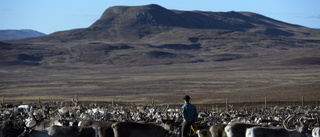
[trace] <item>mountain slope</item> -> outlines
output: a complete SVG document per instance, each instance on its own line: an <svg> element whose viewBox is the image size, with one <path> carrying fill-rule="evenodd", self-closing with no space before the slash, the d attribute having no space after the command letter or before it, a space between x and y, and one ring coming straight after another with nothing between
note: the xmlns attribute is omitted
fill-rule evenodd
<svg viewBox="0 0 320 137"><path fill-rule="evenodd" d="M28 29L24 29L22 30L0 30L0 41L9 40L20 39L25 38L38 37L46 35L46 34L36 31Z"/></svg>
<svg viewBox="0 0 320 137"><path fill-rule="evenodd" d="M316 29L312 29L275 20L258 14L247 12L217 12L187 11L169 10L157 5L152 4L144 6L117 6L108 8L102 15L100 19L87 28L63 31L54 33L43 37L11 41L7 41L0 44L1 51L3 58L0 63L4 65L7 64L24 65L29 64L43 65L65 63L111 64L134 65L144 65L200 62L223 61L228 61L267 55L274 52L278 52L289 51L293 48L319 48L320 38L320 31Z"/></svg>
<svg viewBox="0 0 320 137"><path fill-rule="evenodd" d="M258 34L273 36L286 36L305 35L308 30L307 28L301 26L289 24L256 14L247 12L213 12L191 11L185 11L169 10L157 5L147 5L145 6L134 6L130 7L126 6L118 6L109 8L102 14L101 18L89 27L82 29L68 31L58 32L48 36L46 40L53 40L68 41L86 39L93 40L116 41L138 41L145 37L149 38L155 35L160 35L158 34L169 32L176 29L184 29L200 31L205 30L215 30L215 32L223 31L221 32L248 32ZM213 31L211 35L215 36ZM301 31L297 31L298 28ZM177 37L173 37L174 40Z"/></svg>

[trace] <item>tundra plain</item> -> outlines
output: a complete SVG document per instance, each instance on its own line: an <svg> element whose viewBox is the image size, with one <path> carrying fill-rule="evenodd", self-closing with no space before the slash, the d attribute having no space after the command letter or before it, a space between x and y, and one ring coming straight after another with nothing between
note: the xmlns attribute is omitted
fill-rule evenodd
<svg viewBox="0 0 320 137"><path fill-rule="evenodd" d="M34 101L40 98L44 100L56 99L61 101L65 100L69 101L73 96L77 95L81 101L87 101L110 102L113 100L117 102L130 103L151 103L152 97L159 104L180 104L183 96L187 94L192 97L193 103L200 104L209 104L224 103L227 96L230 103L241 103L264 102L265 97L271 102L299 102L304 95L305 101L313 101L313 103L319 100L320 82L320 68L319 64L307 64L297 65L275 61L269 58L282 58L281 53L272 56L268 56L266 61L261 62L262 58L252 58L219 62L186 63L165 65L166 64L143 66L100 65L73 65L65 66L53 65L46 67L31 66L22 68L21 67L13 68L2 67L0 74L1 96L4 96L6 101L13 102L23 101L24 102ZM313 59L306 58L303 62L309 61ZM308 53L312 54L312 50Z"/></svg>

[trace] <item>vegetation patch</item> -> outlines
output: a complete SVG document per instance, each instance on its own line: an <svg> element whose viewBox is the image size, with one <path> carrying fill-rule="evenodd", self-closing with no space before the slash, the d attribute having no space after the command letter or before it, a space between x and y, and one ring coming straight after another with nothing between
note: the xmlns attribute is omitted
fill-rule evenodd
<svg viewBox="0 0 320 137"><path fill-rule="evenodd" d="M183 44L165 44L157 47L160 48L164 48L178 50L196 50L201 49L201 44L193 44L189 45Z"/></svg>
<svg viewBox="0 0 320 137"><path fill-rule="evenodd" d="M36 56L24 54L19 54L18 56L18 60L31 61L41 61L43 57L41 56Z"/></svg>
<svg viewBox="0 0 320 137"><path fill-rule="evenodd" d="M152 58L174 58L178 55L176 54L162 51L149 51L147 55Z"/></svg>

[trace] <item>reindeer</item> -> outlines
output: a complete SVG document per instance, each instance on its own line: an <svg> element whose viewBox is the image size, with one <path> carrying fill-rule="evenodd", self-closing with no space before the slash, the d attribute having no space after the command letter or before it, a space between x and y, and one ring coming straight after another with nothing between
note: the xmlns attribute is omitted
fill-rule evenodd
<svg viewBox="0 0 320 137"><path fill-rule="evenodd" d="M112 127L110 126L105 126L103 127L99 127L97 128L98 130L99 137L114 137L114 133Z"/></svg>
<svg viewBox="0 0 320 137"><path fill-rule="evenodd" d="M19 125L17 125L16 121L10 120L6 120L8 121L4 121L0 126L0 137L13 137L17 136L21 133L23 132L23 128L19 127Z"/></svg>
<svg viewBox="0 0 320 137"><path fill-rule="evenodd" d="M114 136L117 137L152 137L165 137L169 135L169 132L162 127L154 124L143 123L127 122L117 122L113 124L112 123L112 127L114 132Z"/></svg>
<svg viewBox="0 0 320 137"><path fill-rule="evenodd" d="M227 125L225 128L225 130L227 137L245 137L246 131L247 127L248 128L259 126L263 126L261 125L250 124L240 123L234 123Z"/></svg>
<svg viewBox="0 0 320 137"><path fill-rule="evenodd" d="M36 123L36 125L32 127L33 130L37 130L38 131L43 130L47 128L55 125L59 126L63 126L61 122L59 120L61 119L57 118L53 118L55 119L44 119Z"/></svg>
<svg viewBox="0 0 320 137"><path fill-rule="evenodd" d="M32 130L30 131L26 130L17 137L98 137L98 132L97 128L91 127L74 127L56 126L52 126L48 128L47 129L38 131L36 130Z"/></svg>
<svg viewBox="0 0 320 137"><path fill-rule="evenodd" d="M282 128L277 128L259 127L251 127L253 128L248 128L246 131L246 137L308 137L304 134L303 134L296 130L289 130Z"/></svg>
<svg viewBox="0 0 320 137"><path fill-rule="evenodd" d="M286 129L281 128L271 129L273 128L259 127L251 127L253 128L248 128L245 133L246 137L290 137L290 135Z"/></svg>
<svg viewBox="0 0 320 137"><path fill-rule="evenodd" d="M205 129L201 129L196 132L198 136L199 137L212 137L212 136L209 130Z"/></svg>
<svg viewBox="0 0 320 137"><path fill-rule="evenodd" d="M295 115L289 115L283 122L283 127L285 128L278 128L260 127L256 127L248 128L246 131L246 137L262 137L260 136L267 137L306 137L305 132L305 128L303 128L303 126L298 129L300 130L290 129L290 131L287 127L289 126L287 126L290 120L292 120Z"/></svg>
<svg viewBox="0 0 320 137"><path fill-rule="evenodd" d="M224 130L227 125L228 124L218 124L211 126L209 130L212 136L213 137L227 137L225 130Z"/></svg>

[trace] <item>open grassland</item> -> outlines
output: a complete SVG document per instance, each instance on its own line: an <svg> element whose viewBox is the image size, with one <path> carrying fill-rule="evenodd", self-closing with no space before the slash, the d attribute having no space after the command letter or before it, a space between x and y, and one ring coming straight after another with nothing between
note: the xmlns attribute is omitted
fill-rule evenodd
<svg viewBox="0 0 320 137"><path fill-rule="evenodd" d="M200 104L207 104L224 103L227 96L230 103L242 103L263 102L266 96L270 102L290 102L299 101L303 95L306 101L319 101L320 95L320 65L294 65L275 61L271 61L270 56L269 61L258 62L263 58L257 59L246 59L230 61L175 64L165 65L135 66L105 65L74 65L62 66L54 65L42 67L9 68L3 67L0 71L0 96L4 96L6 101L11 102L16 102L20 101L27 102L36 100L40 97L43 101L53 99L70 101L70 99L76 95L83 101L95 101L110 102L113 100L118 102L137 103L150 103L152 98L159 104L180 104L183 96L187 94L192 97L193 103Z"/></svg>

